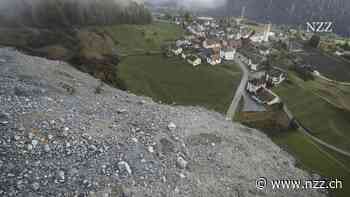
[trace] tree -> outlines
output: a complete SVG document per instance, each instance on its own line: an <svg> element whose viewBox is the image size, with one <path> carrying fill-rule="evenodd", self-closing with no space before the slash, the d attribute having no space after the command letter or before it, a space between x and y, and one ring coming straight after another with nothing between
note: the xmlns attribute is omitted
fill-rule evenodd
<svg viewBox="0 0 350 197"><path fill-rule="evenodd" d="M81 1L75 0L39 0L33 1L21 0L20 7L14 17L4 24L4 21L1 25L15 24L33 27L48 28L59 28L73 26L102 25L110 25L131 23L134 24L146 24L152 21L151 13L145 8L143 4L132 2L127 5L121 5L115 2L115 0L102 0L104 1L88 0Z"/></svg>
<svg viewBox="0 0 350 197"><path fill-rule="evenodd" d="M185 20L189 22L192 21L192 16L190 12L186 12L184 15Z"/></svg>
<svg viewBox="0 0 350 197"><path fill-rule="evenodd" d="M166 20L171 20L172 19L172 15L170 13L166 13L164 17L165 17Z"/></svg>
<svg viewBox="0 0 350 197"><path fill-rule="evenodd" d="M308 45L314 48L317 48L319 45L321 39L320 36L315 34L315 35L312 36L308 43Z"/></svg>
<svg viewBox="0 0 350 197"><path fill-rule="evenodd" d="M347 42L341 45L342 50L343 49L347 51L350 50L350 43L348 42Z"/></svg>

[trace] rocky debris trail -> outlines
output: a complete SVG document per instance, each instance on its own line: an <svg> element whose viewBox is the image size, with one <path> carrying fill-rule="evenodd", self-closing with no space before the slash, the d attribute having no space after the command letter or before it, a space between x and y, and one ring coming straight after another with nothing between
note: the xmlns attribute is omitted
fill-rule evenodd
<svg viewBox="0 0 350 197"><path fill-rule="evenodd" d="M238 196L242 197L257 196L324 196L319 191L281 191L257 190L255 184L258 177L273 179L283 178L306 179L310 178L309 174L295 167L294 159L274 144L262 133L228 121L220 114L196 107L174 107L157 104L148 98L140 97L104 85L97 95L95 89L100 86L100 82L86 74L82 73L65 63L28 56L9 48L0 48L0 119L0 196L110 196L163 196Z"/></svg>

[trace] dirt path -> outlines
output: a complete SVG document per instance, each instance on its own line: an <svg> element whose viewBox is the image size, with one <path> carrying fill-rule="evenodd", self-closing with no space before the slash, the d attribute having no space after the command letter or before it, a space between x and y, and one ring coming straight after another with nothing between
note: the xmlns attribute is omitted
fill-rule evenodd
<svg viewBox="0 0 350 197"><path fill-rule="evenodd" d="M312 135L309 129L305 128L298 120L297 123L299 127L299 131L300 131L308 137L320 144L336 152L346 156L349 157L350 157L350 152L340 149ZM284 110L290 119L294 119L295 118L291 112L287 107L288 106L284 105Z"/></svg>

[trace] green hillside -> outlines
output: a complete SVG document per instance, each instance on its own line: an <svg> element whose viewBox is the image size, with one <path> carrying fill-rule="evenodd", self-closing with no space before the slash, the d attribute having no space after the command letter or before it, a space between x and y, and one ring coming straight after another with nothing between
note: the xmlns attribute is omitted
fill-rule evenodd
<svg viewBox="0 0 350 197"><path fill-rule="evenodd" d="M166 58L160 55L153 56L143 56L129 57L123 60L119 65L119 76L125 83L128 90L137 94L149 96L156 100L171 104L175 103L183 105L192 105L201 106L221 112L225 112L228 108L233 97L234 91L240 82L241 74L239 68L235 65L220 65L215 67L203 64L196 68L177 57L173 58Z"/></svg>

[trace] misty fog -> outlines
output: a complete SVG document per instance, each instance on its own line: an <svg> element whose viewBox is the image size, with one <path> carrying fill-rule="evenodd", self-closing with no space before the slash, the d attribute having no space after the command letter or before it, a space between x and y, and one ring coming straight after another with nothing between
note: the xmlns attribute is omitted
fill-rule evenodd
<svg viewBox="0 0 350 197"><path fill-rule="evenodd" d="M146 2L150 2L154 4L161 4L171 2L171 3L175 3L180 6L189 9L210 9L215 8L222 7L226 5L228 0L146 0Z"/></svg>
<svg viewBox="0 0 350 197"><path fill-rule="evenodd" d="M0 0L0 24L7 26L23 26L46 27L59 27L77 25L81 26L88 25L105 25L110 24L135 23L149 23L151 19L151 16L147 9L143 6L142 0Z"/></svg>

